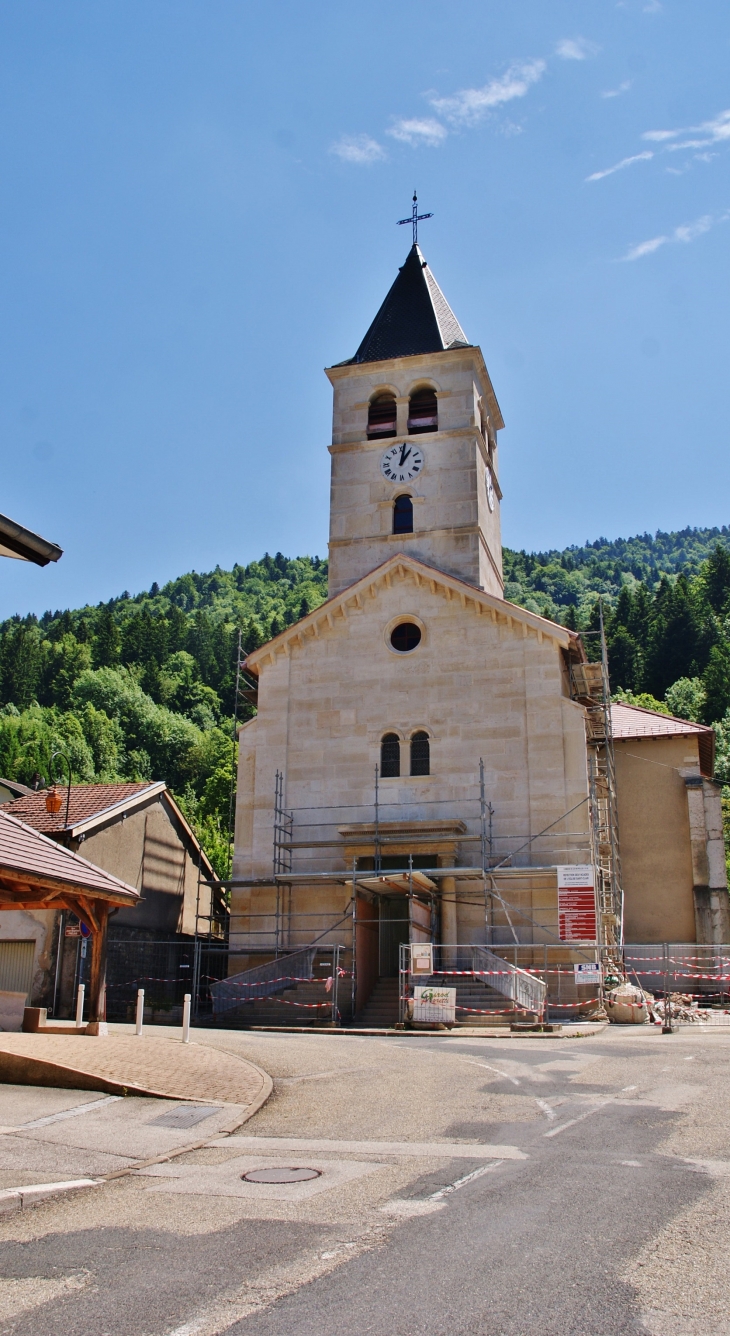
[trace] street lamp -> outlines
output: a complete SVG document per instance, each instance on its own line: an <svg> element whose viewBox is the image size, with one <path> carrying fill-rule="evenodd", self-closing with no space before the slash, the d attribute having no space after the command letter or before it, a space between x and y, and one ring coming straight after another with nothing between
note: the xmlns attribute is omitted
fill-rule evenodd
<svg viewBox="0 0 730 1336"><path fill-rule="evenodd" d="M72 779L72 770L70 761L67 755L59 749L52 752L50 759L50 768L52 776L53 774L53 763L56 757L60 757L66 764L68 777L65 820L65 825L68 826L69 818L70 795ZM50 792L46 800L47 810L54 812L60 811L60 804L56 805L58 800L55 794L55 779L51 778L54 788ZM48 798L53 798L50 806Z"/></svg>

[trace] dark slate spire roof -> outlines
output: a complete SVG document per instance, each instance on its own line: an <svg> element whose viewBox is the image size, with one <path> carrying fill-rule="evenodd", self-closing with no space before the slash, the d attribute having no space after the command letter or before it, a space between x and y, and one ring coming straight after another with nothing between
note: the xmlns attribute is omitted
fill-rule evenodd
<svg viewBox="0 0 730 1336"><path fill-rule="evenodd" d="M441 351L454 347L469 346L469 342L433 276L418 246L414 244L408 256L354 357L344 364L370 362Z"/></svg>

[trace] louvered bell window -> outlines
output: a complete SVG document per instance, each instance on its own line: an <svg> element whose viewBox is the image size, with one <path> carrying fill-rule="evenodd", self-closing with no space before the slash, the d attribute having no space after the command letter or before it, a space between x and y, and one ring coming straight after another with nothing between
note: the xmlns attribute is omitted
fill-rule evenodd
<svg viewBox="0 0 730 1336"><path fill-rule="evenodd" d="M427 733L422 730L413 734L410 743L410 757L411 763L410 772L412 776L430 775L430 741Z"/></svg>
<svg viewBox="0 0 730 1336"><path fill-rule="evenodd" d="M389 733L382 738L381 745L381 778L400 777L400 741L397 734Z"/></svg>
<svg viewBox="0 0 730 1336"><path fill-rule="evenodd" d="M387 393L376 397L369 405L367 434L369 438L378 437L387 437L396 435L396 407L395 398Z"/></svg>
<svg viewBox="0 0 730 1336"><path fill-rule="evenodd" d="M438 410L436 394L432 389L424 389L412 395L409 404L408 429L409 434L415 434L438 431Z"/></svg>
<svg viewBox="0 0 730 1336"><path fill-rule="evenodd" d="M413 505L411 497L407 495L401 495L395 498L393 513L393 534L413 533Z"/></svg>

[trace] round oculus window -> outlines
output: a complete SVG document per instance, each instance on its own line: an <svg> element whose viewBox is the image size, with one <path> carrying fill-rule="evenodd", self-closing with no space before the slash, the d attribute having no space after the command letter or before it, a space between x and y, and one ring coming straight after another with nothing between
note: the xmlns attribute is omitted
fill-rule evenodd
<svg viewBox="0 0 730 1336"><path fill-rule="evenodd" d="M391 632L390 642L393 648L399 652L410 652L418 646L421 640L421 629L413 622L401 622Z"/></svg>

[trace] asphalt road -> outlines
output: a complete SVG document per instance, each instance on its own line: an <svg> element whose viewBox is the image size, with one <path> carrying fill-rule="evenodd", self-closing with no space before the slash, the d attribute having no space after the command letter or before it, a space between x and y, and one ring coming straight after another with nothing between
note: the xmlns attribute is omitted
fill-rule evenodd
<svg viewBox="0 0 730 1336"><path fill-rule="evenodd" d="M609 1030L580 1039L367 1038L218 1034L207 1039L251 1058L275 1076L275 1095L233 1138L212 1135L208 1146L161 1166L134 1172L76 1197L0 1220L0 1331L35 1336L213 1336L225 1330L236 1336L477 1336L611 1336L647 1332L660 1336L730 1336L730 1284L726 1259L730 1208L730 1032L686 1030L672 1036L638 1028ZM300 1165L319 1170L318 1181L280 1188L243 1184L241 1174L259 1165ZM56 1124L54 1136L84 1142L81 1117ZM108 1106L118 1125L125 1105Z"/></svg>

